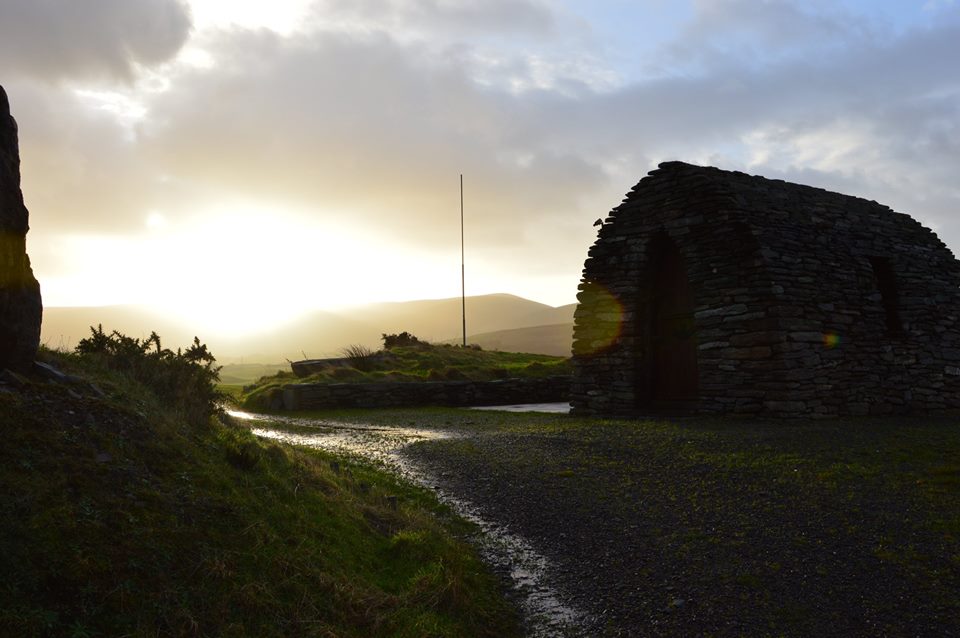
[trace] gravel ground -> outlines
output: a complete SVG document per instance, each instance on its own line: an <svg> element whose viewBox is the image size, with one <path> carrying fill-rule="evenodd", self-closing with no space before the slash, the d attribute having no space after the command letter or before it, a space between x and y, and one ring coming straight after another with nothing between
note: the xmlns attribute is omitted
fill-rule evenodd
<svg viewBox="0 0 960 638"><path fill-rule="evenodd" d="M461 437L420 442L404 452L438 477L442 487L476 505L489 519L504 523L531 541L556 566L554 585L593 618L585 636L960 636L960 498L958 494L960 439L954 424L936 423L920 428L895 423L837 422L813 426L687 421L669 424L585 421L563 416L493 414L444 418L442 428L455 430Z"/></svg>

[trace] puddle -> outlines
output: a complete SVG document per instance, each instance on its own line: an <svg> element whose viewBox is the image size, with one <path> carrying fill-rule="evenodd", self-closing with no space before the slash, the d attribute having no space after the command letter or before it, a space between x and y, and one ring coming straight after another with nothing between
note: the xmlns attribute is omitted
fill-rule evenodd
<svg viewBox="0 0 960 638"><path fill-rule="evenodd" d="M525 538L511 532L506 526L485 519L479 509L468 501L450 493L439 486L437 479L412 460L402 454L403 448L418 441L451 438L459 435L453 433L405 426L389 427L341 423L316 419L254 414L237 411L227 411L232 418L257 422L251 431L258 436L335 452L357 455L382 464L409 481L432 490L441 502L448 504L459 515L477 525L484 532L471 540L483 558L497 570L508 574L524 615L529 635L535 638L551 638L581 635L587 619L584 614L562 602L559 594L546 584L551 565ZM280 427L309 428L310 432L292 432L268 427L272 423Z"/></svg>
<svg viewBox="0 0 960 638"><path fill-rule="evenodd" d="M329 451L352 454L393 466L398 465L395 452L403 447L420 440L450 438L452 434L441 431L399 426L395 427L376 426L273 415L264 415L228 410L227 414L239 420L254 421L260 424L275 423L282 427L308 428L310 432L292 432L264 427L253 427L252 432L257 436L282 440L289 443L321 448ZM405 473L403 467L396 468Z"/></svg>
<svg viewBox="0 0 960 638"><path fill-rule="evenodd" d="M517 404L493 406L478 406L469 408L476 410L489 410L515 412L530 412L557 413L566 414L570 412L571 406L569 403L537 403L533 404Z"/></svg>

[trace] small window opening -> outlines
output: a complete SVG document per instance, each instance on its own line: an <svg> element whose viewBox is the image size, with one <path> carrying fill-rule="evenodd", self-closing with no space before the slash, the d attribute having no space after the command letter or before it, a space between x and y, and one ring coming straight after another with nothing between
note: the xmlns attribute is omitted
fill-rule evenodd
<svg viewBox="0 0 960 638"><path fill-rule="evenodd" d="M884 309L887 332L893 336L904 336L904 330L899 311L899 299L894 272L888 259L881 257L871 257L869 258L881 297L881 302Z"/></svg>

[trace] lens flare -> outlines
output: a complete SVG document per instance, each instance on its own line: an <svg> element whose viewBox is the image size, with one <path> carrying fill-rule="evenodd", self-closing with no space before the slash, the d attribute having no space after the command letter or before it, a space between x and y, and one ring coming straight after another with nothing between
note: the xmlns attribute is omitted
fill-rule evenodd
<svg viewBox="0 0 960 638"><path fill-rule="evenodd" d="M833 332L826 332L823 336L823 341L825 348L832 349L840 345L841 339L840 335Z"/></svg>
<svg viewBox="0 0 960 638"><path fill-rule="evenodd" d="M600 284L589 282L578 296L581 305L577 313L575 333L574 353L584 355L595 354L608 348L618 340L623 330L624 312L623 305L617 297Z"/></svg>

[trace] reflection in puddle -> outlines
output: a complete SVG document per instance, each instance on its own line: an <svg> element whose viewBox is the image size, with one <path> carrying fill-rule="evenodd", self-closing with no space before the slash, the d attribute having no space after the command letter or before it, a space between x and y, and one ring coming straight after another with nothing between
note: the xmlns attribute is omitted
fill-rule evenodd
<svg viewBox="0 0 960 638"><path fill-rule="evenodd" d="M562 414L568 414L572 408L569 402L557 402L555 403L537 403L533 404L529 403L521 404L482 406L471 407L470 409L479 410L501 411L514 412L536 412Z"/></svg>
<svg viewBox="0 0 960 638"><path fill-rule="evenodd" d="M558 593L545 584L549 562L523 538L513 533L505 526L486 520L474 505L440 487L436 478L402 454L403 448L418 441L454 438L458 434L405 426L389 427L342 423L321 420L227 411L233 418L257 422L251 431L258 436L325 450L356 455L381 463L408 480L435 492L440 501L452 507L459 515L477 525L484 533L471 539L485 560L499 571L508 573L523 610L530 636L541 638L579 635L586 619L582 613L561 602ZM290 432L269 427L272 423L279 427L309 428L309 432Z"/></svg>

